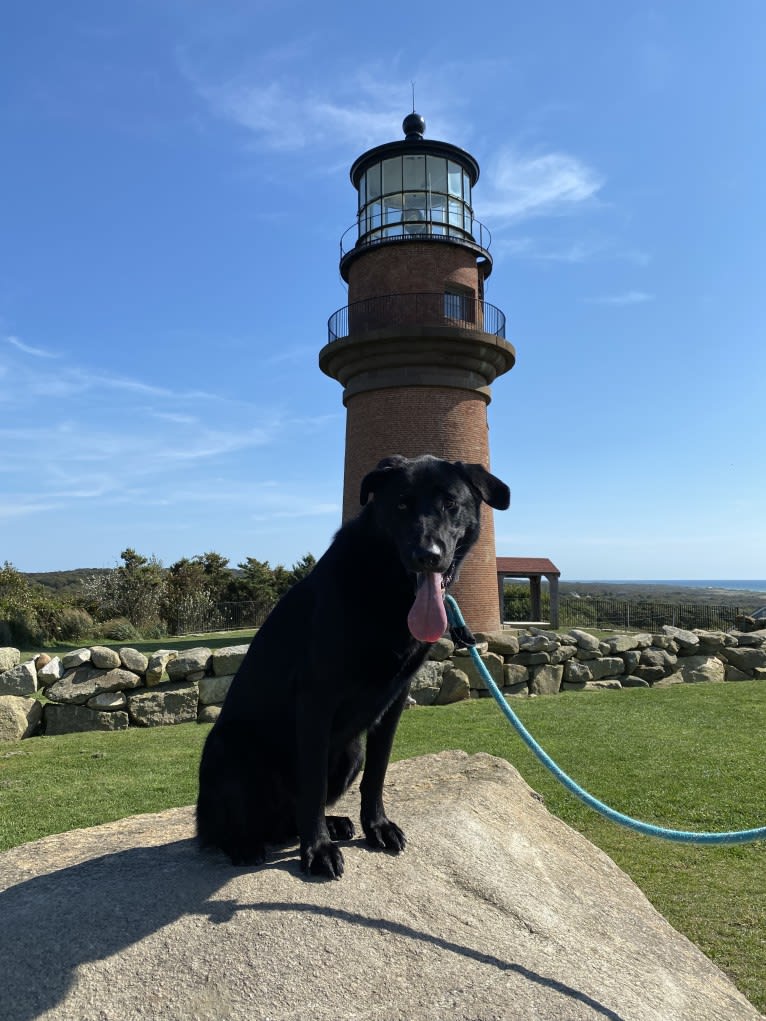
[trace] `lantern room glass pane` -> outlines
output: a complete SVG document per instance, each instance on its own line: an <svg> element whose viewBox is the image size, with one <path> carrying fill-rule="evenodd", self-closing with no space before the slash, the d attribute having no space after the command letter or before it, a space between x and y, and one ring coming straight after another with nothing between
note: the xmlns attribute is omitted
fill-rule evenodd
<svg viewBox="0 0 766 1021"><path fill-rule="evenodd" d="M403 186L405 191L415 190L417 189L424 190L426 186L425 155L407 155L403 157Z"/></svg>
<svg viewBox="0 0 766 1021"><path fill-rule="evenodd" d="M429 155L427 159L428 183L428 187L431 192L447 193L447 160L443 157L437 157Z"/></svg>
<svg viewBox="0 0 766 1021"><path fill-rule="evenodd" d="M402 222L402 198L401 193L393 195L389 195L383 198L384 221L386 225Z"/></svg>
<svg viewBox="0 0 766 1021"><path fill-rule="evenodd" d="M431 192L429 196L430 202L430 218L433 223L445 223L447 218L447 199L445 195L437 193Z"/></svg>
<svg viewBox="0 0 766 1021"><path fill-rule="evenodd" d="M405 194L404 209L405 233L424 233L427 228L427 204L425 192L411 192Z"/></svg>
<svg viewBox="0 0 766 1021"><path fill-rule="evenodd" d="M380 163L368 169L366 174L367 184L367 198L371 200L379 197L381 193L381 172Z"/></svg>
<svg viewBox="0 0 766 1021"><path fill-rule="evenodd" d="M367 210L367 229L368 231L380 228L382 217L382 207L380 201L375 201L370 203L369 204Z"/></svg>
<svg viewBox="0 0 766 1021"><path fill-rule="evenodd" d="M383 195L402 191L402 161L400 157L383 160L382 168L383 177L382 182L382 191Z"/></svg>
<svg viewBox="0 0 766 1021"><path fill-rule="evenodd" d="M463 228L463 207L462 203L451 199L449 201L449 222L451 226Z"/></svg>
<svg viewBox="0 0 766 1021"><path fill-rule="evenodd" d="M463 192L464 200L468 206L470 205L471 199L471 188L470 177L464 170L463 175Z"/></svg>
<svg viewBox="0 0 766 1021"><path fill-rule="evenodd" d="M450 195L454 195L458 197L462 197L462 169L456 162L448 161L448 190Z"/></svg>

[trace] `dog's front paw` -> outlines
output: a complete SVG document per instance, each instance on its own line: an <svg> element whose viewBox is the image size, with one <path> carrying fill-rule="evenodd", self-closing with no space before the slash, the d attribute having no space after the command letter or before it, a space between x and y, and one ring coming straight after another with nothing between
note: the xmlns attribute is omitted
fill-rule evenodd
<svg viewBox="0 0 766 1021"><path fill-rule="evenodd" d="M406 843L406 839L402 830L394 823L385 817L371 822L362 822L367 844L372 848L390 851L397 854L404 850Z"/></svg>
<svg viewBox="0 0 766 1021"><path fill-rule="evenodd" d="M302 871L311 875L334 879L340 879L344 871L344 859L341 850L331 841L327 840L303 847L301 851L301 867Z"/></svg>

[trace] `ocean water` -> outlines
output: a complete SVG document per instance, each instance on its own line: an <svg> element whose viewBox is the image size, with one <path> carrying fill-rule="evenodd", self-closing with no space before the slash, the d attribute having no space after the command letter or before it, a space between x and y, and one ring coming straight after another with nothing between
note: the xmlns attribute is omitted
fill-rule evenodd
<svg viewBox="0 0 766 1021"><path fill-rule="evenodd" d="M598 579L599 583L614 585L624 584L647 585L662 585L679 587L742 590L766 593L766 580L704 580L700 579L688 580L670 580L666 579L658 580L633 579L605 580ZM589 583L596 583L595 578ZM584 578L578 580L585 582Z"/></svg>

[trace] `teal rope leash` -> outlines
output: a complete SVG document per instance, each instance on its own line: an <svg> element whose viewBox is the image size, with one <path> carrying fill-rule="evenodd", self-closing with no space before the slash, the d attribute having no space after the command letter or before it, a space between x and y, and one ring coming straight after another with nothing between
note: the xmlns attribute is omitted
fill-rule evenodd
<svg viewBox="0 0 766 1021"><path fill-rule="evenodd" d="M526 729L503 696L488 670L475 646L469 646L469 650L485 684L506 718L527 746L565 788L592 809L611 821L642 834L678 843L706 845L728 845L748 843L766 839L766 826L752 829L724 832L701 832L670 829L641 821L614 810L583 789L556 764ZM467 632L466 625L459 607L452 596L446 594L445 601L450 627Z"/></svg>

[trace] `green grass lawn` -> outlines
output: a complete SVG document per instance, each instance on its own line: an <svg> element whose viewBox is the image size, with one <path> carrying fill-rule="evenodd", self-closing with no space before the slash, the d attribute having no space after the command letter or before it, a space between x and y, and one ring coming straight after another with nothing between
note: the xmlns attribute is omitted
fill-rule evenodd
<svg viewBox="0 0 766 1021"><path fill-rule="evenodd" d="M766 686L762 681L720 685L680 685L656 692L638 689L595 694L573 693L513 702L524 723L567 772L598 797L627 814L671 827L707 830L732 829L766 825L766 769L763 758L763 736L766 731ZM735 848L699 848L669 844L637 835L603 820L562 789L517 738L490 699L437 708L416 708L404 713L393 755L397 759L450 748L488 752L510 760L544 798L549 809L604 850L633 878L663 915L718 963L761 1011L766 1011L766 842ZM32 739L0 746L0 850L51 833L193 802L196 794L196 768L208 727L189 724L173 727Z"/></svg>

